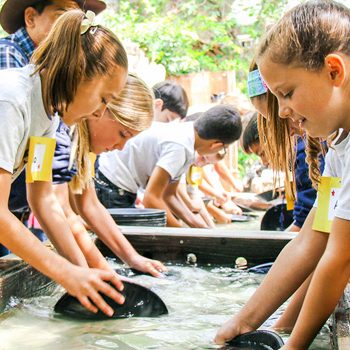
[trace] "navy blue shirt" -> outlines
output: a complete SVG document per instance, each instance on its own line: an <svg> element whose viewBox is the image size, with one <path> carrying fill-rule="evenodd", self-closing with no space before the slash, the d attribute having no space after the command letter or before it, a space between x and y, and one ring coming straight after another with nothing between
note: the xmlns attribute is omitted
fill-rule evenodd
<svg viewBox="0 0 350 350"><path fill-rule="evenodd" d="M304 139L302 137L298 137L296 149L295 175L296 181L296 186L297 198L294 204L293 214L294 224L295 225L301 228L306 218L313 206L314 202L316 198L317 191L312 187L312 183L309 177L309 168L306 162L305 143ZM324 167L324 160L323 156L320 156L320 170L322 174Z"/></svg>

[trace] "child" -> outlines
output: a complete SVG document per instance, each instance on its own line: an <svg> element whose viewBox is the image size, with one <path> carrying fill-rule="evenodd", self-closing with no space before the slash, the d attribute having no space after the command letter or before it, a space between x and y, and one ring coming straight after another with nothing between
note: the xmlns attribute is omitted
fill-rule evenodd
<svg viewBox="0 0 350 350"><path fill-rule="evenodd" d="M139 255L122 234L104 206L99 202L92 181L91 165L89 151L99 154L107 150L122 149L127 141L144 129L150 126L153 116L153 94L147 86L136 76L129 74L125 87L116 99L109 103L108 108L101 118L94 120L90 119L80 122L78 127L79 135L79 146L75 145L77 140L74 134L72 143L69 129L62 121L56 133L56 146L53 164L53 175L54 191L61 205L75 238L85 257L90 267L98 267L108 269L109 265L90 239L83 224L70 205L70 199L75 205L77 211L89 226L105 243L112 251L131 267L150 273L155 276L159 276L161 271L166 269L160 262L145 258ZM70 168L70 160L75 158L77 152L78 164L78 171ZM18 187L25 187L20 183L16 182L16 188L10 189L16 191ZM69 192L69 182L73 190ZM25 190L21 194L25 196Z"/></svg>
<svg viewBox="0 0 350 350"><path fill-rule="evenodd" d="M153 90L155 97L155 105L154 120L160 122L170 122L176 120L181 120L186 117L189 104L187 95L185 91L182 86L170 80L166 80L157 84L153 86Z"/></svg>
<svg viewBox="0 0 350 350"><path fill-rule="evenodd" d="M294 169L297 195L294 203L293 214L294 223L288 228L288 231L299 232L309 212L312 208L316 197L316 191L313 187L308 175L309 170L305 160L305 143L299 128L296 127L292 122L289 126L291 137L297 137L296 156ZM264 166L268 166L269 161L264 150L265 148L261 145L259 136L258 127L257 113L255 113L248 123L242 135L243 150L248 154L253 153L259 156ZM322 172L323 170L323 156L321 159Z"/></svg>
<svg viewBox="0 0 350 350"><path fill-rule="evenodd" d="M0 235L2 244L40 271L64 286L70 294L76 296L83 305L93 312L97 312L97 307L107 314L112 316L113 310L100 298L99 291L111 297L117 302L123 302L122 296L104 281L111 281L118 289L122 288L122 284L115 273L96 269L89 269L85 258L74 240L62 211L53 193L50 181L50 150L54 144L49 138L54 136L57 118L50 115L58 114L66 124L71 125L91 114L96 119L104 113L106 106L125 84L127 68L127 59L125 51L118 39L107 29L94 25L91 12L87 18L81 10L73 10L65 13L57 20L48 37L37 49L32 59L33 64L17 69L4 70L0 72L0 120L2 133L0 149L1 227ZM64 257L59 256L45 247L9 212L7 203L12 179L20 172L27 161L28 191L28 202L42 227L57 249Z"/></svg>
<svg viewBox="0 0 350 350"><path fill-rule="evenodd" d="M101 188L100 197L102 203L108 207L133 207L139 187L145 189L143 204L148 208L155 208L164 209L167 214L167 222L169 226L181 227L181 223L177 219L166 204L163 197L165 190L169 183L177 184L182 174L186 172L189 166L194 163L195 150L201 155L215 154L238 138L241 132L241 122L238 113L233 107L224 105L211 108L203 116L193 123L191 122L174 124L164 123L154 123L150 129L143 132L128 142L123 151L115 151L107 153L101 155L99 168L97 173L99 180L104 183L104 188ZM111 191L114 198L108 198Z"/></svg>
<svg viewBox="0 0 350 350"><path fill-rule="evenodd" d="M216 342L221 343L239 334L258 328L266 318L270 315L314 272L301 310L291 336L283 349L306 349L334 309L350 277L349 235L350 227L350 216L348 192L350 176L349 141L350 120L349 115L349 72L350 65L349 46L350 10L334 1L308 1L292 9L268 32L259 49L257 62L262 76L272 93L277 97L279 105L279 115L283 118L291 118L307 131L310 136L326 138L342 127L343 131L326 157L324 176L341 177L341 187L329 236L326 227L319 231L312 228L314 223L319 227L319 222L314 222L316 207L311 210L298 236L285 247L261 285L241 311L221 328L216 337ZM330 208L323 207L330 214ZM318 203L318 207L324 204Z"/></svg>

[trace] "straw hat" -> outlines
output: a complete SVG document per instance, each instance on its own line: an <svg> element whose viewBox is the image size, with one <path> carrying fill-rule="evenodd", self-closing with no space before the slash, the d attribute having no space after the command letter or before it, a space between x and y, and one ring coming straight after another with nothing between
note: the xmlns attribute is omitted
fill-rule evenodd
<svg viewBox="0 0 350 350"><path fill-rule="evenodd" d="M14 33L17 30L24 25L24 13L25 9L41 1L39 0L7 0L2 7L0 14L0 23L4 30L10 34ZM106 8L106 3L102 1L98 0L75 0L81 8L85 11L90 10L98 14Z"/></svg>

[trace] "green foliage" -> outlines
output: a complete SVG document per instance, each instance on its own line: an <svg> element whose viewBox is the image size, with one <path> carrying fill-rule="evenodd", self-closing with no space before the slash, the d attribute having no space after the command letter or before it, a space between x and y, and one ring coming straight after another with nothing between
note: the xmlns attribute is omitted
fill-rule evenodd
<svg viewBox="0 0 350 350"><path fill-rule="evenodd" d="M214 1L198 0L172 0L167 1L143 0L137 0L131 1L121 0L104 14L104 19L109 27L113 28L118 35L123 39L127 38L139 44L151 60L164 65L169 75L178 75L205 70L211 71L238 70L247 68L247 54L240 44L237 35L244 32L233 15L233 11L236 1L218 0ZM268 6L264 0L259 13L259 20L280 8L283 1L268 1L274 5ZM249 51L248 56L252 56ZM256 22L253 27L257 26Z"/></svg>
<svg viewBox="0 0 350 350"><path fill-rule="evenodd" d="M254 162L255 162L260 158L254 154L247 154L241 149L243 148L239 148L238 153L238 170L240 174L241 178L242 178L246 175L247 171L247 169L250 169Z"/></svg>

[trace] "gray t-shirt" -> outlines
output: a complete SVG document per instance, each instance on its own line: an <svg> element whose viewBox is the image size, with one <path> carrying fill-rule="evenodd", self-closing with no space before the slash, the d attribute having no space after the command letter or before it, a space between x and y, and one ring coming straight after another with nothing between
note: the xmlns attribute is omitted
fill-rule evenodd
<svg viewBox="0 0 350 350"><path fill-rule="evenodd" d="M37 73L33 75L34 69L34 65L28 65L22 68L17 68L0 71L0 168L1 168L13 174L13 180L19 174L25 164L27 156L29 136L34 136L55 137L55 131L58 125L58 117L51 117L46 114L43 103L42 96L40 75Z"/></svg>
<svg viewBox="0 0 350 350"><path fill-rule="evenodd" d="M154 122L151 127L130 140L127 143L122 151L115 150L101 155L99 161L99 171L114 184L123 189L133 193L137 193L138 188L146 188L148 180L156 166L162 168L169 174L171 181L175 181L179 180L182 174L186 172L189 166L194 162L195 156L194 144L195 140L193 122L179 123L166 123Z"/></svg>

